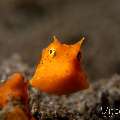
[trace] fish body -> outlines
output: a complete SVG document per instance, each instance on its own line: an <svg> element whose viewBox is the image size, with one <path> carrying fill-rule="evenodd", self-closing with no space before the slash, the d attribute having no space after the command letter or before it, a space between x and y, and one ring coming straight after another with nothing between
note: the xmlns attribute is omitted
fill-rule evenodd
<svg viewBox="0 0 120 120"><path fill-rule="evenodd" d="M54 35L54 41L47 47L43 49L42 54L40 61L32 78L30 81L30 83L33 87L37 88L42 91L49 93L55 94L57 95L68 94L82 90L88 88L89 84L87 78L87 76L82 66L81 57L81 46L83 42L83 39L76 43L70 45L61 43Z"/></svg>

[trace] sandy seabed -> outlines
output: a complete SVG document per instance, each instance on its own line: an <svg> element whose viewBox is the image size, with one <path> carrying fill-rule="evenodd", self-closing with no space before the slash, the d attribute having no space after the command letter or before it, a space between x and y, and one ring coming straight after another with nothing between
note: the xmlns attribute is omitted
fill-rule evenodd
<svg viewBox="0 0 120 120"><path fill-rule="evenodd" d="M96 80L93 82L91 82L91 85L89 89L72 94L68 96L63 95L63 96L48 95L48 94L38 91L33 88L29 88L30 95L30 99L29 103L32 114L39 120L116 120L120 119L120 76L116 74L111 76L111 78L105 78ZM33 73L34 69L25 63L22 62L22 57L17 54L12 55L9 59L5 59L1 64L0 71L0 77L2 83L10 74L11 74L15 72L22 72L26 77L26 79L30 79ZM3 117L1 113L2 113L2 108L0 111L0 119L2 120Z"/></svg>

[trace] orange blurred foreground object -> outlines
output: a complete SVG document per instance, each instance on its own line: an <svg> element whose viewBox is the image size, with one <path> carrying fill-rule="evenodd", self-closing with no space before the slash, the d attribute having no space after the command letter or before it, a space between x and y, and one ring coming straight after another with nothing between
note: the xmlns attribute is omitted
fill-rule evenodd
<svg viewBox="0 0 120 120"><path fill-rule="evenodd" d="M21 108L23 107L17 106L14 107L5 112L4 117L3 116L4 120L36 120L32 117L28 117L24 110L24 109Z"/></svg>
<svg viewBox="0 0 120 120"><path fill-rule="evenodd" d="M33 119L30 113L28 103L28 81L25 81L23 76L19 73L17 73L13 74L13 75L9 77L9 79L4 82L5 83L0 84L0 107L2 111L3 109L5 116L6 120L31 120Z"/></svg>
<svg viewBox="0 0 120 120"><path fill-rule="evenodd" d="M33 119L29 119L27 115L25 113L20 107L17 106L13 108L12 107L11 111L10 111L7 113L6 114L5 120L35 120Z"/></svg>
<svg viewBox="0 0 120 120"><path fill-rule="evenodd" d="M42 57L38 65L35 73L33 77L30 81L30 84L34 87L45 92L55 94L57 95L68 94L81 90L85 89L89 87L89 85L86 74L82 67L81 58L81 46L84 40L84 38L83 38L78 42L74 44L68 45L67 44L63 44L54 36L53 38L54 40L47 48L43 49L42 56Z"/></svg>
<svg viewBox="0 0 120 120"><path fill-rule="evenodd" d="M0 84L0 106L4 107L10 100L11 102L13 98L13 100L17 100L21 99L21 101L25 104L27 104L28 100L28 82L24 80L24 78L20 73L17 73L13 74L13 75L9 77L9 79L5 81L5 83Z"/></svg>

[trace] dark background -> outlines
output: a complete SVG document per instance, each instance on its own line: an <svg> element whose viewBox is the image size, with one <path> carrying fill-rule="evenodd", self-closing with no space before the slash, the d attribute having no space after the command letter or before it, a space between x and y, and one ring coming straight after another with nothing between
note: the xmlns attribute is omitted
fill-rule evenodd
<svg viewBox="0 0 120 120"><path fill-rule="evenodd" d="M89 75L91 80L98 78L109 77L116 73L120 73L120 0L1 0L0 3L0 62L4 60L5 58L9 58L12 54L17 53L21 55L23 60L30 65L34 65L35 66L39 59L41 51L41 49L45 47L51 42L50 38L53 34L57 36L66 43L73 43L79 40L82 36L86 36L86 42L83 48L84 60L83 59L84 65Z"/></svg>

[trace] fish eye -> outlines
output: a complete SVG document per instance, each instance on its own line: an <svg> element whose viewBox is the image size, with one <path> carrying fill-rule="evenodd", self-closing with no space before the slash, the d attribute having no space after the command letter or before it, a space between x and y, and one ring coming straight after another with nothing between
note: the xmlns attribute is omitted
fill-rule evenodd
<svg viewBox="0 0 120 120"><path fill-rule="evenodd" d="M53 48L52 47L49 51L49 53L51 57L55 57L56 55L56 50Z"/></svg>
<svg viewBox="0 0 120 120"><path fill-rule="evenodd" d="M80 61L81 57L81 52L79 51L77 55L77 60Z"/></svg>

